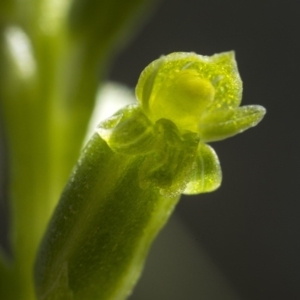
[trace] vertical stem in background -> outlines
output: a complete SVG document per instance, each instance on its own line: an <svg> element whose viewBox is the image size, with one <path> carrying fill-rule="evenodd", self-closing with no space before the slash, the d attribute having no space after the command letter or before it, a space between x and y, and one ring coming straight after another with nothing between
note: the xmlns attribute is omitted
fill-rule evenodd
<svg viewBox="0 0 300 300"><path fill-rule="evenodd" d="M11 177L10 194L12 217L12 241L14 253L14 261L10 272L12 288L6 285L1 289L4 299L34 299L31 275L32 264L37 246L45 227L48 198L49 184L48 172L49 166L49 160L47 138L47 122L46 111L39 100L38 85L38 72L35 58L33 53L31 40L22 29L16 26L6 26L3 31L3 43L1 59L1 66L4 76L1 81L1 97L10 155L9 155L11 167L10 172ZM9 298L9 294L14 294Z"/></svg>
<svg viewBox="0 0 300 300"><path fill-rule="evenodd" d="M0 277L6 276L5 280L0 279L0 299L29 300L34 299L32 279L32 267L37 247L53 208L72 168L78 156L92 109L98 83L97 72L99 65L103 68L104 62L116 40L123 39L124 31L133 28L129 19L135 20L141 9L149 0L113 1L88 1L93 11L97 11L95 23L85 26L83 37L75 34L71 37L68 27L68 19L70 0L28 0L15 3L9 2L9 10L0 25L2 43L0 59L0 72L6 76L0 76L0 97L8 139L11 168L10 198L12 209L12 241L14 253L14 261L10 270L0 267ZM22 45L15 44L15 50L22 50L25 42L25 48L33 64L32 74L25 74L28 70L28 57L22 57L22 51L14 53L9 47L7 37L13 32L17 33L17 39ZM98 33L103 26L104 36ZM123 18L114 18L120 14ZM111 29L108 33L105 28Z"/></svg>

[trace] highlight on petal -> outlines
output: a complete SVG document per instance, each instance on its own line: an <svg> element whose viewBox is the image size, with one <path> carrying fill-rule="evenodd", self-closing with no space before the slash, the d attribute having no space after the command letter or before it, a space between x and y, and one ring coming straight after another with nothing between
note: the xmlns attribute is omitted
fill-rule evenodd
<svg viewBox="0 0 300 300"><path fill-rule="evenodd" d="M217 110L217 111L208 113L201 118L199 125L199 131L200 137L203 142L209 142L222 140L235 135L244 131L252 127L257 125L262 119L266 112L265 108L261 106L257 105L251 105L229 110Z"/></svg>
<svg viewBox="0 0 300 300"><path fill-rule="evenodd" d="M209 146L201 142L198 147L196 160L195 160L193 168L191 172L190 182L188 183L184 192L183 193L187 195L209 192L213 191L219 187L221 183L222 179L222 174L220 165L219 160L214 150Z"/></svg>
<svg viewBox="0 0 300 300"><path fill-rule="evenodd" d="M177 52L160 58L149 65L142 73L139 79L136 90L136 95L145 113L153 123L162 118L168 119L175 123L179 130L188 130L193 132L197 132L200 116L207 110L211 111L217 109L229 109L238 107L241 101L242 89L242 83L237 68L234 56L234 52L228 52L210 56L212 57L198 55L194 53L187 53Z"/></svg>

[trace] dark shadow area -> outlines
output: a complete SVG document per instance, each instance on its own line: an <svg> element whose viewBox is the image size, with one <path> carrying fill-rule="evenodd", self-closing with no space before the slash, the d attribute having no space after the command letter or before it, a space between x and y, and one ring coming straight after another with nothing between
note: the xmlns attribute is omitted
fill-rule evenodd
<svg viewBox="0 0 300 300"><path fill-rule="evenodd" d="M5 141L5 137L4 130L1 117L1 111L0 113L0 246L6 255L9 257L11 256L11 251L9 243L9 207L8 198L8 184L9 180L8 171L8 155Z"/></svg>

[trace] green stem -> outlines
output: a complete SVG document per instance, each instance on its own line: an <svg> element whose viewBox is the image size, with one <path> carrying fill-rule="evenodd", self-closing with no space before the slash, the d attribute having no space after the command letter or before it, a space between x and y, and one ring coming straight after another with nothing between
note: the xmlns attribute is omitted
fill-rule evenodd
<svg viewBox="0 0 300 300"><path fill-rule="evenodd" d="M106 143L96 134L88 144L62 196L60 203L50 224L39 253L39 257L36 264L36 280L39 299L65 299L62 295L71 299L125 299L128 295L139 276L147 253L151 243L158 232L165 223L180 197L163 197L159 192L158 188L141 189L138 174L143 157L117 154L110 149Z"/></svg>

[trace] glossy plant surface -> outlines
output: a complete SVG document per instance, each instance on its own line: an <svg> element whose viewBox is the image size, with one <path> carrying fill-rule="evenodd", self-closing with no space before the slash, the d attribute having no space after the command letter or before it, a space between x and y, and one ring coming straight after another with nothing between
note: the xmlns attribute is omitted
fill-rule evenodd
<svg viewBox="0 0 300 300"><path fill-rule="evenodd" d="M124 299L129 295L141 272L148 251L152 241L169 217L179 199L180 194L194 194L212 191L219 187L222 178L220 165L217 155L207 142L225 139L256 125L264 117L265 109L260 106L251 106L239 107L242 94L242 83L238 73L233 51L208 57L191 53L174 53L160 58L152 63L142 72L136 88L137 103L121 109L111 117L99 124L97 131L84 149L64 191L44 237L35 266L35 277L38 299Z"/></svg>

